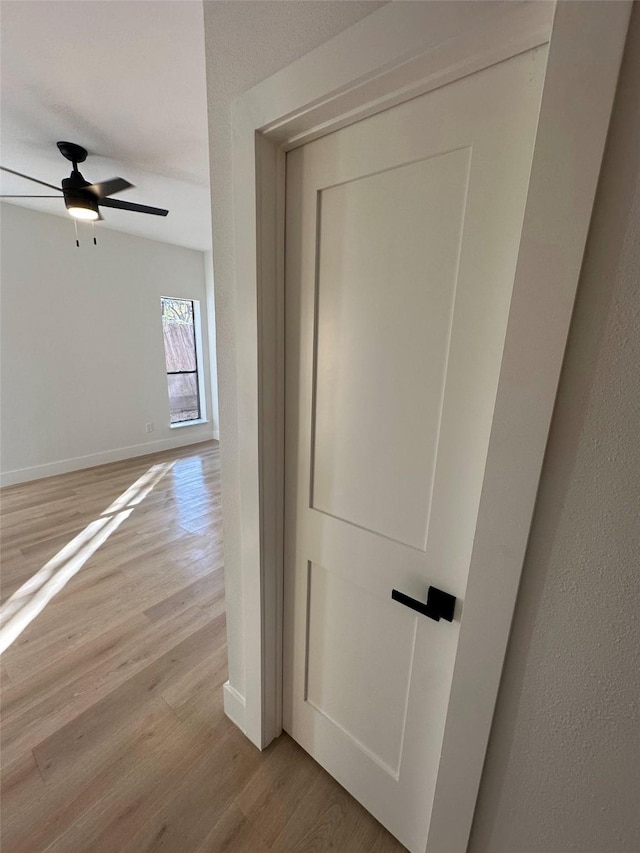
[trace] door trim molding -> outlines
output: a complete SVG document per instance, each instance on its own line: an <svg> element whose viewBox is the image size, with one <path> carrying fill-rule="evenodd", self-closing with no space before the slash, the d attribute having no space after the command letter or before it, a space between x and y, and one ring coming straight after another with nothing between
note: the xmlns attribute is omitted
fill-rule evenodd
<svg viewBox="0 0 640 853"><path fill-rule="evenodd" d="M387 5L244 94L233 103L233 185L238 407L238 443L241 514L241 567L226 567L240 572L244 627L240 638L229 625L229 644L241 644L245 665L245 696L230 684L226 691L244 703L244 732L261 749L282 731L282 630L284 444L284 190L286 151L403 101L548 41L550 46L514 288L471 566L493 565L500 582L485 590L471 571L458 650L427 849L466 850L501 675L612 105L631 6L630 0L615 2L437 2Z"/></svg>

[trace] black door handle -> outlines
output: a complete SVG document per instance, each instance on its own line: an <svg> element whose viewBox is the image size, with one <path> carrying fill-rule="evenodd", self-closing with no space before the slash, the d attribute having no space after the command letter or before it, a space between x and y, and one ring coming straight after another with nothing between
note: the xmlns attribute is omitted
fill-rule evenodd
<svg viewBox="0 0 640 853"><path fill-rule="evenodd" d="M450 622L453 621L456 599L454 596L430 585L428 592L426 604L403 593L395 589L392 590L392 599L436 621L443 619Z"/></svg>

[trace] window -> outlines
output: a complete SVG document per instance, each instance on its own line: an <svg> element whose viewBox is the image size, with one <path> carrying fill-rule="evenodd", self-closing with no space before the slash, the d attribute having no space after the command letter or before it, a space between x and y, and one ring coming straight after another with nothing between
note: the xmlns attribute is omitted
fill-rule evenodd
<svg viewBox="0 0 640 853"><path fill-rule="evenodd" d="M170 421L172 425L201 419L200 383L198 369L198 356L196 344L196 308L192 300L162 297L162 318L168 390L170 409Z"/></svg>

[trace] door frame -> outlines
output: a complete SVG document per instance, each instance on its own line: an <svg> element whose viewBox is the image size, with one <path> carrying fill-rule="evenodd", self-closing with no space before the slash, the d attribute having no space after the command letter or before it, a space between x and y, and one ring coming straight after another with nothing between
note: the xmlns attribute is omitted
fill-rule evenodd
<svg viewBox="0 0 640 853"><path fill-rule="evenodd" d="M286 151L548 41L549 51L521 239L465 603L427 850L466 850L504 660L614 96L632 2L491 2L432 2L388 4L235 100L232 113L234 239L238 404L238 446L241 560L239 580L243 620L241 639L229 625L229 640L245 663L244 697L234 684L225 684L225 712L260 749L282 732L282 672L284 476L284 203ZM492 565L494 582L489 590L480 581L477 565Z"/></svg>

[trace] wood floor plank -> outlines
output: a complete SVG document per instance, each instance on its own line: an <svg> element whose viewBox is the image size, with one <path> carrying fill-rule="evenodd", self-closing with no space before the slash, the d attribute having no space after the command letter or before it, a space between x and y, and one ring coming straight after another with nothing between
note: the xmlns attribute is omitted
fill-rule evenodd
<svg viewBox="0 0 640 853"><path fill-rule="evenodd" d="M26 557L19 548L8 548L4 547L0 559L1 572L0 577L0 602L5 602L17 590L38 570L39 566L35 561Z"/></svg>
<svg viewBox="0 0 640 853"><path fill-rule="evenodd" d="M212 671L203 672L197 679L194 677L187 695L178 700L168 698L164 692L163 697L172 708L183 724L193 731L202 728L216 728L224 718L223 695L223 686L228 677L225 659L218 668L212 667ZM221 651L226 658L226 645Z"/></svg>
<svg viewBox="0 0 640 853"><path fill-rule="evenodd" d="M126 621L99 635L90 642L81 645L71 653L57 658L52 658L48 666L32 675L10 682L2 697L3 731L6 735L6 725L27 711L29 707L46 699L59 691L66 685L81 678L91 672L102 663L125 649L132 651L137 644L140 633L150 623L143 614L137 614Z"/></svg>
<svg viewBox="0 0 640 853"><path fill-rule="evenodd" d="M302 853L330 850L348 851L352 853L370 853L375 844L381 853L394 853L405 849L381 827L374 818L327 774L323 770L314 781L271 848L274 853L288 853L293 850Z"/></svg>
<svg viewBox="0 0 640 853"><path fill-rule="evenodd" d="M227 720L219 730L207 730L190 737L178 728L162 749L155 752L144 773L134 768L114 786L109 770L93 783L70 806L70 813L79 812L76 819L65 818L67 828L46 848L49 853L67 853L71 850L90 849L108 853L139 853L152 850L177 851L195 850L220 818L233 793L236 778L244 779L260 755Z"/></svg>
<svg viewBox="0 0 640 853"><path fill-rule="evenodd" d="M220 605L219 613L224 611L224 577L222 569L217 569L196 580L144 611L145 616L153 623L181 612L192 606L209 607Z"/></svg>
<svg viewBox="0 0 640 853"><path fill-rule="evenodd" d="M260 752L244 738L226 719L219 727L204 735L210 738L210 748L184 757L176 768L176 774L171 782L157 789L154 803L148 808L144 820L139 822L139 829L122 848L122 853L138 853L142 850L147 851L197 849L223 815L233 799L235 791L247 780L260 761Z"/></svg>
<svg viewBox="0 0 640 853"><path fill-rule="evenodd" d="M174 618L141 632L133 649L128 648L100 663L97 667L65 684L62 688L29 706L20 714L3 721L3 753L10 761L26 749L34 747L44 739L94 705L116 688L133 676L144 671L153 661L174 650L181 641L189 637L210 622L208 615L199 608L193 607Z"/></svg>
<svg viewBox="0 0 640 853"><path fill-rule="evenodd" d="M103 848L93 848L91 842L91 825L111 808L122 813L135 812L136 804L156 786L158 778L170 777L177 756L188 747L188 742L183 736L179 722L173 716L163 719L150 736L146 733L126 752L104 766L98 775L79 786L45 785L43 795L30 804L30 812L24 811L20 815L11 814L9 821L3 814L3 832L4 848L14 853L40 853L51 848L70 853L93 850L117 851L117 845L107 842Z"/></svg>
<svg viewBox="0 0 640 853"><path fill-rule="evenodd" d="M181 672L170 682L166 682L162 685L161 692L162 697L175 712L183 723L196 730L201 727L216 727L224 719L223 702L223 686L227 678L227 649L224 641L225 627L221 621L216 641L211 645L208 654L202 656L190 666L183 667Z"/></svg>
<svg viewBox="0 0 640 853"><path fill-rule="evenodd" d="M264 754L264 761L237 798L237 805L256 828L263 841L271 848L299 806L307 796L313 784L324 772L288 735L284 734L272 744Z"/></svg>
<svg viewBox="0 0 640 853"><path fill-rule="evenodd" d="M233 802L225 811L221 819L214 827L197 850L197 853L269 853L269 848L261 838L251 823L237 806Z"/></svg>
<svg viewBox="0 0 640 853"><path fill-rule="evenodd" d="M51 628L41 634L31 626L26 630L4 654L5 663L12 680L16 685L41 673L44 679L46 671L67 659L71 661L76 651L80 651L93 641L115 626L112 622L104 627L87 618L85 614L79 613L76 620L70 621L66 618L60 620ZM123 622L128 620L129 614L122 615Z"/></svg>
<svg viewBox="0 0 640 853"><path fill-rule="evenodd" d="M161 698L154 695L144 695L135 683L129 682L58 730L35 747L33 753L42 777L47 785L61 784L71 787L79 782L96 777L102 767L127 752L138 740L151 738L164 719L177 716Z"/></svg>
<svg viewBox="0 0 640 853"><path fill-rule="evenodd" d="M39 568L57 555L60 550L68 545L76 536L80 536L85 530L88 524L95 520L97 516L89 516L83 520L82 527L78 527L71 535L65 533L52 535L42 540L32 541L28 545L22 544L21 553ZM135 537L128 535L118 535L118 531L110 537L108 550L110 562L115 560L119 551L124 555L135 543ZM96 562L95 558L92 558L92 563ZM96 556L102 553L98 551Z"/></svg>
<svg viewBox="0 0 640 853"><path fill-rule="evenodd" d="M223 688L227 675L222 528L218 444L205 443L15 486L0 491L4 595L6 600L92 522L126 508L130 513L4 653L0 669L2 680L2 850L11 853L224 853L273 853L332 850L341 853L389 853L403 849L286 734L261 754L223 714ZM144 483L159 470L165 473L143 497Z"/></svg>
<svg viewBox="0 0 640 853"><path fill-rule="evenodd" d="M35 558L44 562L52 556L64 545L82 532L86 525L87 521L81 513L74 513L62 520L38 519L38 523L29 525L26 530L6 531L3 524L3 540L6 547L20 548L25 556Z"/></svg>
<svg viewBox="0 0 640 853"><path fill-rule="evenodd" d="M155 605L176 592L192 579L208 573L209 566L203 559L191 565L187 576L178 569L170 571L164 562L157 563L158 578L149 581L144 571L132 579L131 574L118 570L98 575L95 586L88 590L69 589L56 607L53 601L38 620L28 627L4 656L8 671L18 680L49 666L60 657L89 642L119 622ZM78 615L70 628L66 605L72 606Z"/></svg>
<svg viewBox="0 0 640 853"><path fill-rule="evenodd" d="M6 762L3 756L2 769L2 779L0 789L0 797L2 808L2 820L0 824L0 847L4 850L12 850L16 839L25 834L25 829L34 821L34 805L41 802L46 792L43 780L31 751L27 751L12 763Z"/></svg>

